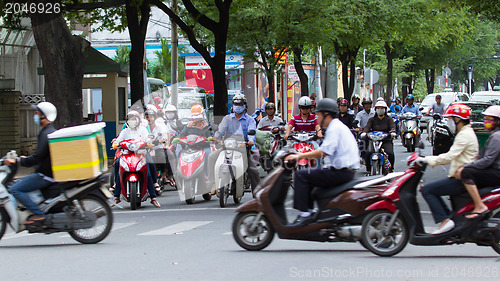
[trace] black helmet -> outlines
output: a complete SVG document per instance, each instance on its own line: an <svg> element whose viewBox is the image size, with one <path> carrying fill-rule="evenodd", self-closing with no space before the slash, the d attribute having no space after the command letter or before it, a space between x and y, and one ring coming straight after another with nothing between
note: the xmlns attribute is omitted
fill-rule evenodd
<svg viewBox="0 0 500 281"><path fill-rule="evenodd" d="M441 99L442 98L441 95L438 94L438 96L437 94L435 98L437 99Z"/></svg>
<svg viewBox="0 0 500 281"><path fill-rule="evenodd" d="M339 110L337 104L333 99L329 98L322 98L317 104L315 112L327 112L331 114L333 118L334 117L335 117Z"/></svg>
<svg viewBox="0 0 500 281"><path fill-rule="evenodd" d="M275 111L276 107L275 109L275 104L271 102L268 102L265 107L265 109L274 109Z"/></svg>

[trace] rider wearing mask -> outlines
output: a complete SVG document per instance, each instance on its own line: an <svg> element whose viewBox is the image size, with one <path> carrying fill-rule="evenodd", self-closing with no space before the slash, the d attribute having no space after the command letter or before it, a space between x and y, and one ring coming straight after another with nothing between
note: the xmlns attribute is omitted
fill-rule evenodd
<svg viewBox="0 0 500 281"><path fill-rule="evenodd" d="M401 101L399 98L395 98L397 99L393 100L394 103L391 105L390 110L392 112L396 114L400 114L402 110L402 106L400 105Z"/></svg>
<svg viewBox="0 0 500 281"><path fill-rule="evenodd" d="M275 127L282 123L283 123L283 121L280 117L276 116L275 115L276 108L274 103L267 103L265 109L267 116L261 119L258 125L257 129L260 129L267 126Z"/></svg>
<svg viewBox="0 0 500 281"><path fill-rule="evenodd" d="M170 135L179 135L183 128L184 127L182 123L178 118L177 111L176 107L172 105L167 105L166 109L165 110L165 119L166 119L165 123L167 127L168 131Z"/></svg>
<svg viewBox="0 0 500 281"><path fill-rule="evenodd" d="M394 122L392 118L387 115L387 104L383 101L378 101L375 105L376 116L370 118L361 135L362 138L365 138L367 133L377 131L381 131L386 133L390 133L391 137L387 139L383 140L381 147L388 156L389 161L391 164L391 168L390 173L394 169L394 165L395 159L392 138L396 137L396 131ZM366 172L369 174L371 169L370 156L370 152L365 155ZM373 149L370 145L369 150Z"/></svg>
<svg viewBox="0 0 500 281"><path fill-rule="evenodd" d="M484 124L486 129L492 132L486 143L485 153L483 157L458 169L455 177L463 182L473 201L475 206L471 213L465 217L471 219L473 219L488 211L488 207L482 201L478 191L478 188L497 186L500 181L500 105L492 105L486 109L483 113L485 116Z"/></svg>
<svg viewBox="0 0 500 281"><path fill-rule="evenodd" d="M51 102L43 102L31 108L35 110L34 118L34 122L42 128L38 136L38 143L34 154L26 157L24 156L14 159L7 159L3 162L7 166L18 163L22 166L27 167L35 166L35 174L30 175L22 178L10 187L10 191L15 198L26 207L29 211L33 213L24 224L29 225L37 223L43 223L45 219L45 213L41 211L37 204L33 202L27 193L45 188L51 185L55 182L52 177L51 160L49 150L48 134L52 133L56 131L52 123L57 117L57 109Z"/></svg>
<svg viewBox="0 0 500 281"><path fill-rule="evenodd" d="M313 201L311 197L311 192L314 187L325 188L334 188L353 179L355 170L359 169L360 165L358 156L359 154L355 138L344 124L337 119L338 109L336 102L330 98L325 98L319 101L316 109L321 127L327 127L324 140L320 148L306 153L292 154L287 156L284 160L295 161L302 159L312 159L324 157L324 164L322 167L300 170L296 171L295 176L294 208L302 212L294 222L295 226L302 226L314 220Z"/></svg>
<svg viewBox="0 0 500 281"><path fill-rule="evenodd" d="M412 94L408 94L406 98L407 105L402 108L401 114L404 114L410 112L416 114L418 118L421 118L422 116L419 107L414 104L414 97Z"/></svg>
<svg viewBox="0 0 500 281"><path fill-rule="evenodd" d="M225 116L219 126L219 128L213 139L217 139L225 136L229 136L237 134L243 135L248 141L249 148L255 144L255 135L247 135L248 130L256 130L256 124L254 119L246 113L247 105L246 97L242 94L238 94L233 97L232 104L232 113ZM260 178L256 167L249 149L248 148L247 153L248 166L247 171L250 178L252 191L256 188L260 181ZM213 196L216 192L215 187L215 178L214 169L216 161L223 149L219 149L209 155L208 163L210 167L208 173L209 179L209 183L212 187L211 193ZM252 152L258 154L258 150Z"/></svg>
<svg viewBox="0 0 500 281"><path fill-rule="evenodd" d="M419 157L416 162L421 164L426 163L432 167L439 165L451 164L447 178L432 182L422 187L421 191L431 210L435 222L440 224L437 230L432 234L438 234L446 232L454 228L455 225L453 221L449 219L450 210L441 197L447 195L456 195L465 192L464 184L455 177L457 170L467 164L472 162L477 159L479 147L477 138L470 124L471 109L467 106L463 104L451 104L448 108L443 116L448 118L447 122L449 127L453 134L457 133L454 140L453 144L448 152L435 156Z"/></svg>
<svg viewBox="0 0 500 281"><path fill-rule="evenodd" d="M354 121L354 115L348 113L348 103L347 99L343 99L342 97L338 103L340 112L339 115L338 119L343 123L350 129L354 129L355 128Z"/></svg>
<svg viewBox="0 0 500 281"><path fill-rule="evenodd" d="M304 96L299 99L298 106L301 113L297 115L293 115L290 121L283 139L287 140L292 130L299 131L316 132L319 138L322 138L322 133L321 128L318 123L317 116L311 113L312 103L311 98ZM317 148L317 142L313 145Z"/></svg>
<svg viewBox="0 0 500 281"><path fill-rule="evenodd" d="M148 142L149 133L146 128L140 125L141 121L139 113L136 111L130 111L127 115L127 123L126 121L127 128L121 131L119 135L115 140L113 144L113 149L116 149L121 141L131 139L139 140L143 141ZM115 205L121 202L120 196L121 190L121 186L119 172L119 168L121 156L114 163L115 182L114 197ZM156 207L161 207L156 198L156 194L154 184L151 173L150 165L146 165L148 172L147 188L151 199L151 203ZM147 155L147 163L153 163L153 162L149 155Z"/></svg>

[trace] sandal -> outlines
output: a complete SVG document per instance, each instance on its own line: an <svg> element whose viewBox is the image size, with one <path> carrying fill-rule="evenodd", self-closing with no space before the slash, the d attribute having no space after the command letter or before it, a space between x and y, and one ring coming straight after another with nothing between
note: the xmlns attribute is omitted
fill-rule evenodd
<svg viewBox="0 0 500 281"><path fill-rule="evenodd" d="M490 210L487 210L483 212L472 212L465 216L466 219L468 220L472 220L482 217L490 212ZM469 217L472 215L473 215L473 217Z"/></svg>
<svg viewBox="0 0 500 281"><path fill-rule="evenodd" d="M156 198L152 198L151 200L151 204L158 208L162 207L161 206L157 200Z"/></svg>

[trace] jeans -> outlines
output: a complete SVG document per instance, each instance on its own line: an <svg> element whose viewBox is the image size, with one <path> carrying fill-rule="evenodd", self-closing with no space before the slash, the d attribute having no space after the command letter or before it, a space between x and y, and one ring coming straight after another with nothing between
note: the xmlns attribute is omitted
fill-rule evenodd
<svg viewBox="0 0 500 281"><path fill-rule="evenodd" d="M247 161L248 163L247 168L247 172L251 182L252 191L255 189L260 182L260 179L258 171L252 157L250 150L247 150ZM208 170L209 184L212 185L215 183L215 165L218 157L222 151L224 150L220 149L216 151L211 153L208 158L208 166L209 166Z"/></svg>
<svg viewBox="0 0 500 281"><path fill-rule="evenodd" d="M120 197L121 189L121 185L119 171L119 162L121 158L121 155L115 162L114 164L115 182L114 197ZM153 180L149 166L150 165L146 165L148 171L147 180L147 188L149 195L151 199L156 198L156 194Z"/></svg>
<svg viewBox="0 0 500 281"><path fill-rule="evenodd" d="M30 211L35 215L41 217L45 216L44 212L41 211L37 204L33 202L27 193L47 187L53 184L55 182L49 180L50 178L46 177L39 173L37 173L22 178L11 187L10 190L11 194L23 205Z"/></svg>
<svg viewBox="0 0 500 281"><path fill-rule="evenodd" d="M333 168L309 168L296 171L294 181L295 188L294 197L294 208L304 212L314 208L314 204L311 196L311 192L314 187L316 187L332 189L353 179L354 173L348 170L337 170Z"/></svg>
<svg viewBox="0 0 500 281"><path fill-rule="evenodd" d="M441 222L446 219L450 217L451 211L445 203L441 196L450 195L457 195L466 192L466 190L462 182L455 178L451 177L435 181L425 185L421 188L421 192L424 198L427 202L431 210L434 219L436 223Z"/></svg>

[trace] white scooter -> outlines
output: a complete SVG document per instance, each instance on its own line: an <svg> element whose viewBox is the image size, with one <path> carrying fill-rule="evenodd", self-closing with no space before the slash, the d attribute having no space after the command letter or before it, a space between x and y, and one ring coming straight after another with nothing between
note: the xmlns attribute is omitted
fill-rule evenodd
<svg viewBox="0 0 500 281"><path fill-rule="evenodd" d="M219 199L220 205L222 207L226 207L228 196L233 196L234 203L240 203L246 189L249 189L250 185L250 180L246 170L248 165L247 154L247 142L242 135L234 135L225 138L222 143L222 150L217 159L214 172L216 179L216 194ZM251 130L246 133L251 136L255 134L255 130Z"/></svg>

